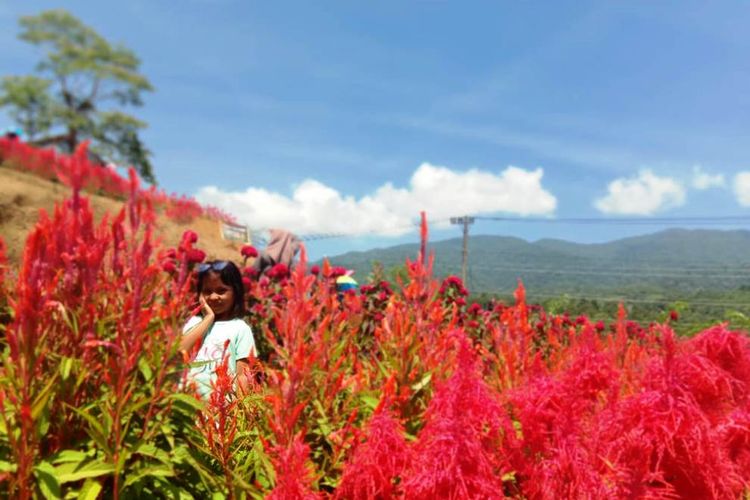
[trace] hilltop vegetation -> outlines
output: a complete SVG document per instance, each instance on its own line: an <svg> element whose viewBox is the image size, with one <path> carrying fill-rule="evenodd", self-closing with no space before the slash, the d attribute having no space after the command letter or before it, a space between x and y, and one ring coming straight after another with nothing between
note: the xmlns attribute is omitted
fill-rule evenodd
<svg viewBox="0 0 750 500"><path fill-rule="evenodd" d="M8 259L13 263L19 262L26 237L36 223L41 209L51 214L55 205L70 195L69 179L67 171L57 165L58 160L67 158L49 150L39 150L17 141L0 138L0 231L7 246ZM200 206L195 200L182 196L171 195L151 189L140 193L155 205L156 223L156 235L167 245L177 244L186 228L190 228L199 233L210 258L236 258L238 244L222 239L220 224L227 216L219 211ZM106 168L91 163L82 156L76 164L85 177L94 214L98 221L106 213L115 214L122 208L129 193L128 181Z"/></svg>

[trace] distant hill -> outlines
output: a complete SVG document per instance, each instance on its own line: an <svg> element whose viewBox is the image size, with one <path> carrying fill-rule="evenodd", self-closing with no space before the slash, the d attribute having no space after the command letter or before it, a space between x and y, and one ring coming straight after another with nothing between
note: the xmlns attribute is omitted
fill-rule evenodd
<svg viewBox="0 0 750 500"><path fill-rule="evenodd" d="M528 242L519 238L498 236L473 236L469 241L468 285L472 292L495 292L506 293L515 288L518 279L522 280L529 290L539 293L588 293L615 289L623 293L647 290L676 290L693 293L750 287L750 231L670 229L647 235L627 238L600 244L583 244L553 239ZM361 252L352 252L330 258L332 264L354 269L361 282L370 273L374 262L380 262L386 270L403 264L406 257L415 258L418 252L418 244L408 244ZM460 274L462 240L457 238L430 243L429 250L435 252L435 275Z"/></svg>

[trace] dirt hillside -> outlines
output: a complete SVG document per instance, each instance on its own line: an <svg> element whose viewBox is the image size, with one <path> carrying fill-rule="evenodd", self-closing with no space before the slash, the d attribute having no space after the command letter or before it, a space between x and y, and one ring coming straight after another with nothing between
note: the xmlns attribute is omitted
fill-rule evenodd
<svg viewBox="0 0 750 500"><path fill-rule="evenodd" d="M19 263L26 237L38 219L39 210L43 209L51 214L55 205L70 195L70 189L62 184L49 181L34 175L0 167L0 235L7 245L8 256L11 263ZM199 235L198 247L205 251L210 258L238 260L240 244L224 240L221 235L220 223L215 220L201 217L190 223L179 224L160 213L157 219L157 235L165 246L176 246L185 230L191 229ZM122 207L122 202L102 196L85 194L89 198L98 221L106 212L114 216Z"/></svg>

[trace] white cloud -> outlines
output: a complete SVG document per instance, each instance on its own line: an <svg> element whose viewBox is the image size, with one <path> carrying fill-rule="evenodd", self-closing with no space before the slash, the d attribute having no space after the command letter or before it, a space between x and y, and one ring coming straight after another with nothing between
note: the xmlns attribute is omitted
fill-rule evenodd
<svg viewBox="0 0 750 500"><path fill-rule="evenodd" d="M739 204L743 206L750 206L750 172L744 171L735 175L733 183L734 193Z"/></svg>
<svg viewBox="0 0 750 500"><path fill-rule="evenodd" d="M290 197L261 188L251 187L244 191L224 192L213 186L201 187L196 197L202 203L216 206L233 214L241 221L255 228L282 227L301 234L319 233L374 234L388 236L397 236L413 230L413 222L422 210L426 211L429 220L439 224L451 216L482 213L503 212L519 215L552 215L557 205L557 199L542 186L543 169L529 170L510 166L498 174L476 169L461 172L423 162L412 175L408 187L402 188L386 183L370 194L359 199L345 195L313 179L308 179L295 187Z"/></svg>
<svg viewBox="0 0 750 500"><path fill-rule="evenodd" d="M723 174L715 174L713 175L702 171L701 166L695 166L693 170L692 187L699 190L705 190L714 187L721 187L725 186L725 179Z"/></svg>
<svg viewBox="0 0 750 500"><path fill-rule="evenodd" d="M646 169L639 172L638 176L633 178L620 178L613 181L608 185L608 195L595 200L594 206L602 212L607 214L650 215L658 211L684 204L685 200L685 189L673 178L656 176L652 171Z"/></svg>

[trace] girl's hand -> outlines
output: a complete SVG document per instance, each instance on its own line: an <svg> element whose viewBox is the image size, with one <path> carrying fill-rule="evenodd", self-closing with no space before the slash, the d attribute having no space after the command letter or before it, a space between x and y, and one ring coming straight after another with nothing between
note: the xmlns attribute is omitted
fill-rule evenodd
<svg viewBox="0 0 750 500"><path fill-rule="evenodd" d="M201 294L199 298L200 308L203 312L203 316L212 318L215 316L214 312L209 305L206 300L204 296Z"/></svg>
<svg viewBox="0 0 750 500"><path fill-rule="evenodd" d="M180 340L180 350L188 352L193 348L196 343L200 344L201 340L211 327L215 318L215 313L208 304L203 295L202 294L199 298L200 305L192 312L193 317L202 311L203 312L203 316L201 320L184 334Z"/></svg>

